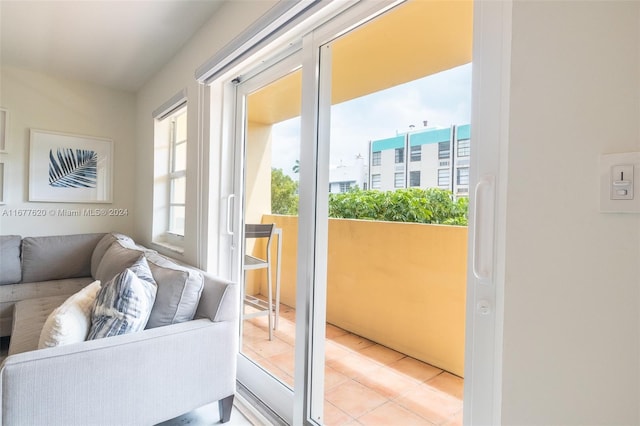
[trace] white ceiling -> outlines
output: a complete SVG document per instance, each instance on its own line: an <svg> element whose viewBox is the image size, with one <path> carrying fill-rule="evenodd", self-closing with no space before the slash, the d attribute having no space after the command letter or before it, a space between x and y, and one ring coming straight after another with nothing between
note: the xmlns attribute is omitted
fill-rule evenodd
<svg viewBox="0 0 640 426"><path fill-rule="evenodd" d="M94 83L121 90L136 91L150 77L173 57L190 37L211 17L224 0L108 0L42 1L0 0L0 60L3 65L15 66Z"/></svg>

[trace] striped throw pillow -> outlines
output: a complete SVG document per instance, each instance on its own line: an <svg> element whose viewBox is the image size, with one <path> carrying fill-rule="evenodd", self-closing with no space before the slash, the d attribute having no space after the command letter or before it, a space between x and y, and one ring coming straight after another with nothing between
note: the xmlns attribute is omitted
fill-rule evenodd
<svg viewBox="0 0 640 426"><path fill-rule="evenodd" d="M142 254L131 267L118 274L101 288L92 311L92 323L87 340L91 340L139 331L143 330L148 321L155 299L157 291L157 287L145 258Z"/></svg>

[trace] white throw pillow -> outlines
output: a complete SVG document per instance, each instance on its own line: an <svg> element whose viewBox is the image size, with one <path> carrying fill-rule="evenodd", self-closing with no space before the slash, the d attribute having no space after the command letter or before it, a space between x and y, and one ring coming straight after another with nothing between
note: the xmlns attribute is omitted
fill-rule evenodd
<svg viewBox="0 0 640 426"><path fill-rule="evenodd" d="M85 341L91 326L91 313L94 301L101 287L100 281L95 281L71 296L60 306L53 311L48 317L41 332L39 340L38 349L58 346Z"/></svg>

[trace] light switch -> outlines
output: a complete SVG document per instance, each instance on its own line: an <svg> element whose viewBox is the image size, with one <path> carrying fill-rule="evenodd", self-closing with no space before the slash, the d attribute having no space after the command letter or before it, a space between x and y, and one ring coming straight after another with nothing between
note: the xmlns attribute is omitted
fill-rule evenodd
<svg viewBox="0 0 640 426"><path fill-rule="evenodd" d="M627 153L606 154L601 156L600 161L600 210L603 212L614 213L640 213L640 152L629 152Z"/></svg>
<svg viewBox="0 0 640 426"><path fill-rule="evenodd" d="M627 164L625 165L615 165L611 167L611 200L632 200L634 197L634 164Z"/></svg>

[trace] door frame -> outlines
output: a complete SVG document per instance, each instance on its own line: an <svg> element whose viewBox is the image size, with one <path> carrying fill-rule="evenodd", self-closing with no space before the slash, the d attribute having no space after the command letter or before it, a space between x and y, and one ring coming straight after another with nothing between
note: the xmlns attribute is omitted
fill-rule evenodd
<svg viewBox="0 0 640 426"><path fill-rule="evenodd" d="M503 340L506 224L511 46L512 0L491 1L475 0L474 5L472 103L472 134L476 148L470 169L470 183L477 191L470 193L469 242L465 354L464 424L501 424L502 396L502 350ZM233 133L229 131L229 108L232 104L231 74L227 73L208 86L205 95L210 102L211 118L207 124L211 147L218 146L219 152L212 148L208 163L215 166L207 168L209 182L219 181L219 188L209 194L210 216L209 223L218 225L209 227L209 239L213 238L214 253L210 252L209 263L216 266L224 276L230 277L232 273L229 267L230 252L224 250L230 238L226 231L230 215L225 214L228 196L234 194L227 175L218 177L218 172L224 174L229 172L229 142ZM295 424L314 424L309 410L311 395L305 390L304 394L296 397L294 418L288 420ZM492 217L489 221L492 227L489 237L478 240L476 222L484 218L476 212L477 205L490 207ZM490 266L490 279L473 273L477 261ZM314 368L303 367L305 387ZM472 250L478 243L485 257L478 259ZM308 316L298 326L313 327ZM375 1L362 0L358 2L375 8ZM307 293L296 301L309 302L311 294ZM235 212L239 211L238 198L233 203ZM486 182L483 188L478 189L479 182ZM305 340L305 348L296 350L310 350ZM303 75L303 92L305 87Z"/></svg>

